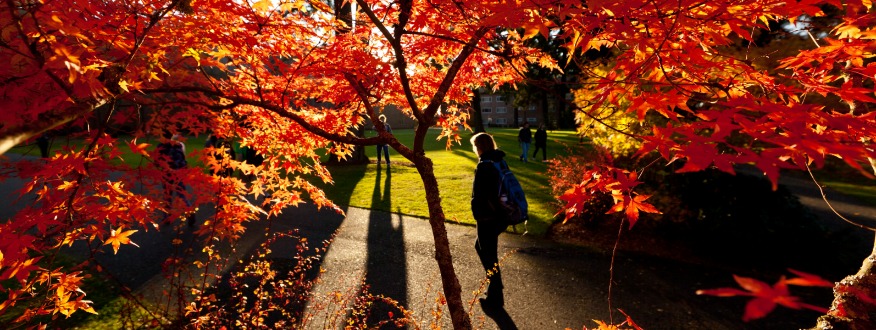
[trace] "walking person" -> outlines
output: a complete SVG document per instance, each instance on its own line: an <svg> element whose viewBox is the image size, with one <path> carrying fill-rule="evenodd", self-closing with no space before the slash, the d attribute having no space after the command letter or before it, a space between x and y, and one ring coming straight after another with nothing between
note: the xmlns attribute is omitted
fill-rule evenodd
<svg viewBox="0 0 876 330"><path fill-rule="evenodd" d="M178 174L177 170L186 168L187 164L185 150L185 144L178 140L178 135L171 135L167 132L162 138L160 143L156 147L159 154L159 158L162 162L165 170L163 184L168 208L172 207L176 198L182 199L187 209L191 208L192 204L186 197L186 186ZM194 211L187 215L188 226L193 226L196 220Z"/></svg>
<svg viewBox="0 0 876 330"><path fill-rule="evenodd" d="M534 135L534 142L535 148L532 157L535 158L539 150L541 150L543 157L543 161L546 161L546 151L547 133L543 123L540 123Z"/></svg>
<svg viewBox="0 0 876 330"><path fill-rule="evenodd" d="M210 134L205 143L205 148L221 149L221 153L218 149L213 151L214 158L218 164L224 164L228 160L236 160L236 153L232 144L225 139L220 139L214 134ZM211 173L214 175L218 175L224 177L231 177L234 171L234 169L230 166L221 165L220 169L211 169Z"/></svg>
<svg viewBox="0 0 876 330"><path fill-rule="evenodd" d="M475 249L490 281L485 298L479 299L484 308L499 308L504 305L503 284L500 269L498 263L498 236L507 229L506 215L499 198L500 172L491 162L501 162L505 156L504 152L498 149L492 136L486 133L478 133L472 137L470 141L476 154L479 158L479 162L476 168L473 183L471 205L472 213L477 225L477 237L475 243Z"/></svg>
<svg viewBox="0 0 876 330"><path fill-rule="evenodd" d="M41 156L43 158L49 158L49 153L50 139L47 134L41 134L36 140L36 142L40 150Z"/></svg>
<svg viewBox="0 0 876 330"><path fill-rule="evenodd" d="M381 163L381 152L385 158L387 166L388 168L390 165L389 152L389 148L387 144L379 144L375 147L377 147L377 165L379 166ZM387 133L392 133L392 127L387 123L387 119L385 115L381 114L379 117L380 122L384 125Z"/></svg>
<svg viewBox="0 0 876 330"><path fill-rule="evenodd" d="M528 162L528 152L530 145L532 141L532 133L528 122L524 122L523 126L520 129L518 133L518 141L522 149L522 152L520 156L520 160L524 162Z"/></svg>

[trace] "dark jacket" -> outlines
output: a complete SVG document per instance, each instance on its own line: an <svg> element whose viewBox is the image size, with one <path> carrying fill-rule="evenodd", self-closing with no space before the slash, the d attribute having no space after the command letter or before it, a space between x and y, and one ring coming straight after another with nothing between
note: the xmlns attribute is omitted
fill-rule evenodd
<svg viewBox="0 0 876 330"><path fill-rule="evenodd" d="M501 162L506 154L500 150L494 150L482 154L476 169L472 192L471 207L473 216L479 226L493 226L499 231L504 230L506 226L501 225L505 221L498 220L507 216L501 206L499 198L500 175L494 164L483 160L490 160L494 162Z"/></svg>
<svg viewBox="0 0 876 330"><path fill-rule="evenodd" d="M168 141L170 142L160 143L156 146L157 152L158 150L160 160L164 162L171 169L179 169L187 167L187 162L185 153L183 150L183 144L177 141Z"/></svg>
<svg viewBox="0 0 876 330"><path fill-rule="evenodd" d="M521 127L518 134L518 142L527 143L531 143L532 141L532 133L529 127Z"/></svg>
<svg viewBox="0 0 876 330"><path fill-rule="evenodd" d="M547 137L547 133L545 129L537 129L534 136L535 144L537 146L544 146L546 145Z"/></svg>

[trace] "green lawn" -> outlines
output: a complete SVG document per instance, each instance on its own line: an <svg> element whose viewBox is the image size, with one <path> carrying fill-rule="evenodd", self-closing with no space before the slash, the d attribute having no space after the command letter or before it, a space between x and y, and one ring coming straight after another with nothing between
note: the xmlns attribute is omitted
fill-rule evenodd
<svg viewBox="0 0 876 330"><path fill-rule="evenodd" d="M813 169L813 173L819 184L870 205L876 205L876 180L867 177L857 170L852 168L842 161L836 158L830 157L826 159L824 167L819 169ZM788 171L783 173L783 175L788 174L806 180L811 180L809 173L802 171ZM869 164L862 164L864 170L868 173L872 174Z"/></svg>
<svg viewBox="0 0 876 330"><path fill-rule="evenodd" d="M77 150L83 148L85 145L83 138L70 138L62 136L58 136L51 139L49 154L51 155L57 152L63 152L65 148L72 148ZM121 157L124 163L133 167L139 166L145 160L142 155L132 152L125 143L130 141L130 137L121 137L118 142L118 148L121 153ZM35 143L31 143L13 147L6 153L13 154L40 157L40 151ZM186 152L190 153L194 151L203 149L207 136L205 135L187 137L184 142L186 146ZM154 146L160 142L156 139L138 139L136 143L147 143ZM198 166L202 165L199 159L190 159L188 159L190 166Z"/></svg>
<svg viewBox="0 0 876 330"><path fill-rule="evenodd" d="M331 185L321 185L329 197L341 206L351 206L393 212L420 217L428 217L428 211L421 179L412 164L391 150L392 168L388 172L385 165L378 170L376 164L353 166L337 166L331 168L335 183ZM451 150L446 150L445 140L436 140L439 131L433 128L426 140L427 155L432 159L439 184L445 214L448 221L474 225L470 212L471 183L477 159L468 140L472 133L463 133L461 144L455 144ZM551 205L554 201L546 172L547 164L540 161L541 154L526 164L518 160L520 149L516 141L517 129L490 129L489 132L495 136L500 149L506 151L508 164L523 186L529 203L530 220L527 226L530 234L543 235L557 210ZM558 154L567 152L563 144L577 144L579 140L573 131L551 131L548 135L548 158L552 158ZM52 141L51 152L61 151L64 147L81 148L83 144L82 140L57 137ZM125 144L119 146L125 164L136 167L142 163L143 157L130 151ZM207 136L187 137L185 142L188 153L202 149ZM405 144L412 147L414 131L410 129L397 129L393 133ZM13 148L10 153L39 156L39 149L33 144ZM372 160L376 159L376 147L366 147L366 153ZM201 166L197 159L189 159L189 166ZM155 145L158 141L140 139L137 143L149 143ZM368 135L375 134L369 130Z"/></svg>
<svg viewBox="0 0 876 330"><path fill-rule="evenodd" d="M427 218L428 212L423 185L418 173L412 164L391 150L392 167L388 172L385 164L379 168L373 163L366 166L342 166L330 168L336 183L332 186L324 186L327 195L339 204L392 212ZM477 159L468 141L471 134L465 134L461 145L454 145L451 151L445 150L445 140L436 141L438 130L432 130L426 144L427 155L432 159L442 198L442 205L448 222L474 224L470 209L471 186ZM540 161L541 153L537 159L524 163L518 160L520 149L516 141L517 129L492 129L488 132L493 134L500 149L506 152L509 166L523 185L529 204L530 219L528 226L530 234L540 235L544 233L557 211L552 204L554 200L546 173L547 164ZM580 141L573 131L551 131L548 137L548 159L567 150L559 143L574 144ZM395 129L394 133L405 145L412 145L413 130ZM372 160L376 160L376 147L366 148L366 153Z"/></svg>

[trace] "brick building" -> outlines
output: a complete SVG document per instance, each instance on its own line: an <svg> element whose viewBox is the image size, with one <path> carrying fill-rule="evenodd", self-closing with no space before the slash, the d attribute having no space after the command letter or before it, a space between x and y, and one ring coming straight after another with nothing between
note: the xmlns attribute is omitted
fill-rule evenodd
<svg viewBox="0 0 876 330"><path fill-rule="evenodd" d="M482 91L480 102L481 112L482 118L485 126L494 127L518 127L527 122L534 127L546 119L545 111L548 111L548 118L557 118L555 102L547 102L547 109L539 102L527 104L527 105L515 108L513 99L506 99L506 95L494 94ZM554 122L547 125L551 127L557 127L556 123Z"/></svg>
<svg viewBox="0 0 876 330"><path fill-rule="evenodd" d="M482 119L485 126L492 127L519 127L524 121L529 123L533 128L547 119L546 125L550 128L560 127L558 112L557 100L549 99L545 102L535 102L522 107L515 108L513 99L506 99L506 95L490 93L487 89L481 89L480 103ZM415 127L416 122L405 115L395 106L387 106L380 112L386 115L388 123L394 128L406 129ZM367 122L366 127L371 130L372 124ZM567 100L571 99L570 95L566 95Z"/></svg>

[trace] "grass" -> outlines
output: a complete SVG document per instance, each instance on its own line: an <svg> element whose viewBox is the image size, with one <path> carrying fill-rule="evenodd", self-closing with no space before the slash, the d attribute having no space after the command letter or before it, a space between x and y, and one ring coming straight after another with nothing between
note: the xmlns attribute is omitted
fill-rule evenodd
<svg viewBox="0 0 876 330"><path fill-rule="evenodd" d="M333 186L322 186L328 196L341 205L359 207L398 213L420 217L428 217L428 210L422 182L415 168L398 154L390 150L392 165L388 171L385 165L379 167L375 164L335 167L331 169L335 182ZM426 139L426 155L432 159L441 194L442 205L448 222L474 225L470 209L471 187L477 160L468 141L470 134L463 136L462 145L454 145L451 150L446 150L444 140L436 141L438 131L434 129ZM547 174L547 163L535 160L525 163L518 160L520 150L516 142L517 129L492 129L488 132L494 136L500 149L507 153L506 159L525 191L529 205L530 220L528 226L530 234L543 235L552 221L556 212ZM549 131L548 155L549 159L566 150L561 144L573 144L578 142L578 138L573 131ZM412 145L414 131L397 129L393 132L405 145ZM376 159L376 147L367 147L366 154L371 160Z"/></svg>
<svg viewBox="0 0 876 330"><path fill-rule="evenodd" d="M860 181L856 183L829 180L827 181L820 181L824 186L838 191L844 195L850 196L868 205L876 205L876 183L871 180L862 185Z"/></svg>
<svg viewBox="0 0 876 330"><path fill-rule="evenodd" d="M812 173L821 185L858 200L863 203L870 205L876 205L876 179L866 177L859 171L838 159L831 157L826 159L825 164L821 169L813 169ZM804 171L789 171L782 174L789 174L805 180L811 180L810 175ZM861 164L863 169L872 175L869 164Z"/></svg>
<svg viewBox="0 0 876 330"><path fill-rule="evenodd" d="M74 313L69 318L61 314L38 316L28 324L42 323L46 324L50 322L54 327L61 328L100 329L117 329L122 328L122 317L132 315L131 311L122 314L122 310L130 310L130 304L126 304L126 299L121 296L120 288L111 280L101 273L86 270L80 275L84 277L82 287L89 291L85 299L93 302L92 305L99 315L94 315L81 311ZM60 254L55 257L54 263L48 263L45 258L39 262L39 266L51 269L63 267L67 269L75 266L78 262L72 257ZM32 304L17 304L0 316L0 324L7 324L24 313L25 308L29 307L33 308ZM12 281L7 281L4 286L16 286ZM6 300L5 294L0 300ZM139 314L144 314L141 310Z"/></svg>
<svg viewBox="0 0 876 330"><path fill-rule="evenodd" d="M378 170L376 164L357 166L336 166L331 169L334 179L334 185L322 185L328 196L339 205L365 208L422 217L429 217L422 182L416 170L398 154L390 151L394 165L389 172L384 165ZM426 140L425 148L428 156L433 160L436 176L438 180L445 215L449 222L465 224L475 224L470 214L470 196L471 182L477 159L467 140L471 134L465 134L461 145L454 145L452 150L445 150L445 140L436 141L438 130L432 130ZM529 230L531 234L540 235L546 232L556 210L553 205L554 201L546 172L547 164L537 161L522 163L516 159L520 151L516 141L517 129L491 129L490 133L494 135L500 148L508 153L507 159L510 166L524 187L530 206ZM876 180L868 179L838 161L834 161L814 173L821 183L844 194L871 204L876 204ZM570 145L579 142L578 136L571 131L551 131L549 135L549 158L566 152L562 144ZM57 137L52 141L51 152L61 152L65 147L82 148L82 139ZM138 167L144 161L142 156L132 153L124 144L119 147L125 164ZM188 153L203 148L206 135L188 137L185 141ZM10 153L39 156L39 151L35 144L27 144L11 149ZM413 145L413 129L397 129L393 132L405 145ZM375 147L366 147L366 153L372 160L376 159ZM202 166L198 159L190 159L190 166ZM158 144L156 140L139 140L138 143ZM366 135L374 135L371 130Z"/></svg>
<svg viewBox="0 0 876 330"><path fill-rule="evenodd" d="M67 148L78 150L86 146L83 138L76 137L72 138L68 137L59 136L53 138L50 144L49 154L64 153ZM136 167L142 165L145 159L142 155L132 152L125 142L130 140L130 137L120 137L118 148L121 154L122 161L118 161L132 167ZM35 143L31 143L13 147L6 153L36 157L40 157L40 151ZM205 135L187 137L184 142L186 146L186 152L190 153L195 150L199 150L203 149L207 136ZM147 143L154 146L160 142L156 139L138 139L136 143ZM190 166L201 166L202 164L199 159L194 159L190 158L188 161Z"/></svg>
<svg viewBox="0 0 876 330"><path fill-rule="evenodd" d="M391 150L392 168L388 172L385 165L378 169L376 164L353 166L336 166L331 168L334 185L321 185L329 197L339 205L372 209L420 217L428 217L428 210L422 182L415 168L406 160ZM441 194L443 210L449 222L474 225L470 210L471 185L477 160L468 140L471 134L463 134L461 144L455 144L451 150L447 150L445 140L436 140L439 130L431 130L425 144L426 153L432 159ZM530 234L540 235L545 233L556 211L547 173L547 164L533 159L526 164L518 160L520 149L516 141L517 129L490 129L500 148L508 154L506 160L525 190L529 204L530 220L527 227ZM573 131L550 131L548 137L548 159L567 151L564 146L578 143L579 139ZM81 148L84 144L82 139L57 137L52 140L50 153L62 152L64 148ZM134 153L123 142L119 147L124 164L134 167L141 165L144 157ZM203 136L187 137L185 142L188 153L202 149L207 136ZM410 129L395 129L394 134L406 145L413 146L414 131ZM39 150L34 143L14 148L9 152L39 157ZM366 154L372 159L376 159L376 147L366 147ZM189 159L189 166L201 166L198 159ZM157 141L140 139L137 143L149 143L155 145ZM369 130L368 135L375 134Z"/></svg>

